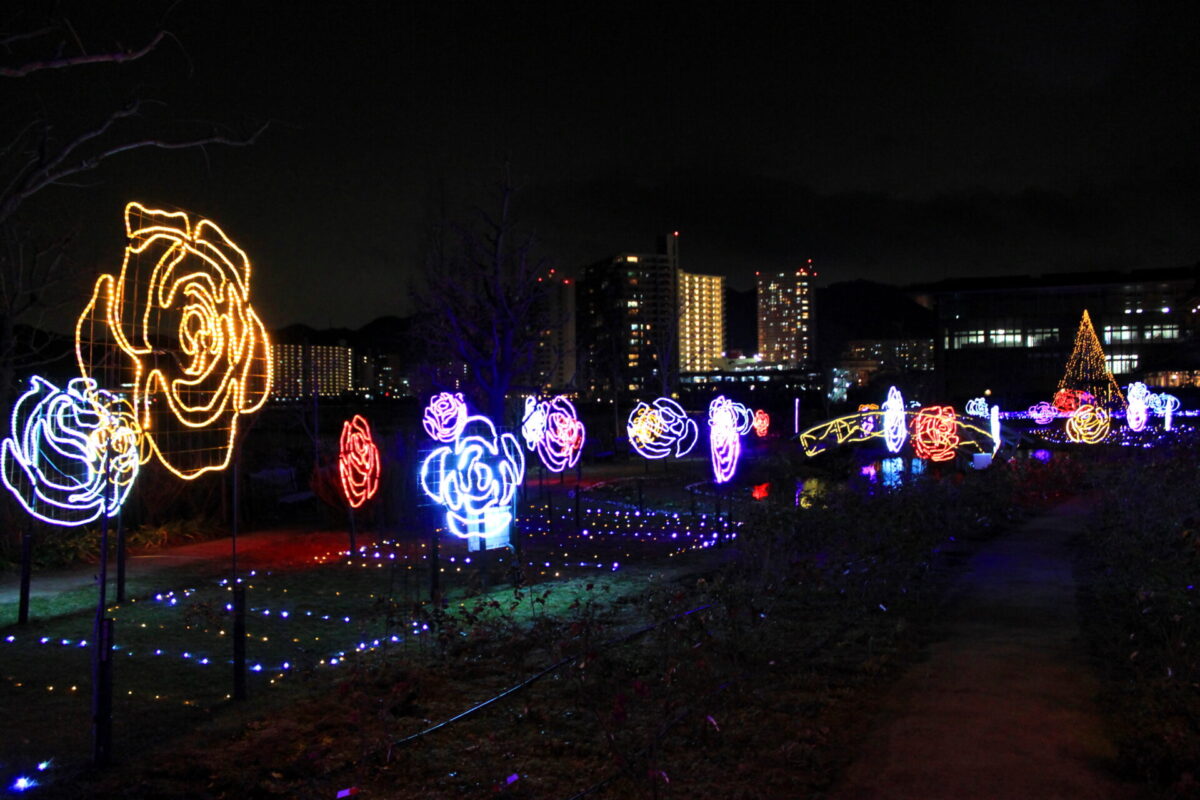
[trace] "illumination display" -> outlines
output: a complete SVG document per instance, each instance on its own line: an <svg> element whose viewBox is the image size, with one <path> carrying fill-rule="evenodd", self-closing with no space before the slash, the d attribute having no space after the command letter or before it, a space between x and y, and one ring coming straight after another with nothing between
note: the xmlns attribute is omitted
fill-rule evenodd
<svg viewBox="0 0 1200 800"><path fill-rule="evenodd" d="M422 425L429 436L437 441L445 443L454 441L465 424L468 416L466 404L461 393L442 392L432 397L423 414Z"/></svg>
<svg viewBox="0 0 1200 800"><path fill-rule="evenodd" d="M751 495L753 500L763 500L769 498L770 488L770 482L767 483L759 484L752 487Z"/></svg>
<svg viewBox="0 0 1200 800"><path fill-rule="evenodd" d="M1001 439L1001 432L999 410L998 405L993 405L990 410L989 417L990 424L989 431L993 441L993 455L999 450Z"/></svg>
<svg viewBox="0 0 1200 800"><path fill-rule="evenodd" d="M955 449L961 441L957 431L955 410L949 406L932 406L923 408L915 415L911 422L911 432L914 451L919 458L938 462L950 460L954 457Z"/></svg>
<svg viewBox="0 0 1200 800"><path fill-rule="evenodd" d="M250 304L251 265L245 253L212 222L204 218L193 224L187 213L149 209L135 202L125 207L126 247L119 275L103 274L96 282L92 297L76 324L76 356L82 375L106 386L132 385L132 403L148 446L143 458L153 455L179 478L190 479L228 466L240 416L258 411L268 398L272 381L271 351L264 327Z"/></svg>
<svg viewBox="0 0 1200 800"><path fill-rule="evenodd" d="M886 446L891 453L898 453L902 447L907 437L907 428L905 422L905 414L903 397L897 387L893 386L889 388L887 399L883 405L883 433Z"/></svg>
<svg viewBox="0 0 1200 800"><path fill-rule="evenodd" d="M768 434L770 425L770 415L764 410L760 409L755 411L752 424L755 434L760 438L764 437Z"/></svg>
<svg viewBox="0 0 1200 800"><path fill-rule="evenodd" d="M1148 415L1148 401L1151 393L1143 382L1134 382L1127 387L1127 397L1126 424L1132 431L1139 432L1144 429Z"/></svg>
<svg viewBox="0 0 1200 800"><path fill-rule="evenodd" d="M1057 408L1049 402L1043 401L1031 406L1028 410L1029 418L1039 425L1047 425L1057 418L1058 414Z"/></svg>
<svg viewBox="0 0 1200 800"><path fill-rule="evenodd" d="M1095 399L1089 392L1071 389L1060 389L1055 394L1053 400L1053 404L1056 409L1064 414L1068 414L1072 413L1082 405L1087 404L1093 404Z"/></svg>
<svg viewBox="0 0 1200 800"><path fill-rule="evenodd" d="M689 419L680 405L670 398L660 397L650 405L640 401L630 414L627 423L627 432L631 446L642 456L649 459L660 459L673 454L677 458L685 455L692 450L698 440L698 427L694 420Z"/></svg>
<svg viewBox="0 0 1200 800"><path fill-rule="evenodd" d="M372 437L369 425L366 419L360 415L355 415L351 420L344 422L340 440L338 466L344 495L351 508L357 508L377 494L380 477L380 452Z"/></svg>
<svg viewBox="0 0 1200 800"><path fill-rule="evenodd" d="M1124 405L1124 398L1108 367L1105 354L1093 326L1089 313L1085 310L1082 315L1072 351L1068 358L1064 373L1058 384L1058 390L1068 389L1081 390L1089 394L1090 399L1081 399L1079 405L1092 404L1104 406ZM1065 412L1072 412L1075 408L1065 408L1058 403L1056 395L1055 405Z"/></svg>
<svg viewBox="0 0 1200 800"><path fill-rule="evenodd" d="M430 453L422 463L420 479L423 490L433 501L447 507L446 521L449 532L460 538L490 538L505 532L512 520L512 503L517 487L523 482L525 466L524 455L516 437L510 433L498 434L491 420L481 416L469 416L452 444L441 446Z"/></svg>
<svg viewBox="0 0 1200 800"><path fill-rule="evenodd" d="M1105 440L1110 430L1110 415L1104 408L1094 405L1086 404L1079 407L1066 422L1065 430L1069 440L1076 443L1095 444Z"/></svg>
<svg viewBox="0 0 1200 800"><path fill-rule="evenodd" d="M877 433L877 424L878 422L877 415L865 413L879 410L879 405L874 403L860 404L858 410L862 418L861 424L864 432L869 434L873 434Z"/></svg>
<svg viewBox="0 0 1200 800"><path fill-rule="evenodd" d="M977 397L968 401L965 406L965 413L970 416L983 417L989 416L989 406L985 397Z"/></svg>
<svg viewBox="0 0 1200 800"><path fill-rule="evenodd" d="M46 522L62 525L87 525L104 514L115 517L131 488L140 466L140 438L130 404L105 391L97 390L93 381L82 378L72 379L64 392L37 375L30 379L30 388L16 401L11 418L11 438L4 439L0 456L0 479L30 514Z"/></svg>
<svg viewBox="0 0 1200 800"><path fill-rule="evenodd" d="M1164 431L1170 431L1172 428L1172 415L1180 408L1181 404L1177 397L1168 393L1163 392L1158 394L1150 394L1147 401L1152 411L1164 417Z"/></svg>
<svg viewBox="0 0 1200 800"><path fill-rule="evenodd" d="M737 409L738 404L723 396L718 396L709 405L708 416L711 459L716 484L728 482L735 472L740 454L740 413Z"/></svg>
<svg viewBox="0 0 1200 800"><path fill-rule="evenodd" d="M540 459L547 469L556 473L575 466L579 459L585 442L585 427L572 403L565 396L557 396L549 401L539 401L531 397L526 398L522 434L530 450L536 451Z"/></svg>

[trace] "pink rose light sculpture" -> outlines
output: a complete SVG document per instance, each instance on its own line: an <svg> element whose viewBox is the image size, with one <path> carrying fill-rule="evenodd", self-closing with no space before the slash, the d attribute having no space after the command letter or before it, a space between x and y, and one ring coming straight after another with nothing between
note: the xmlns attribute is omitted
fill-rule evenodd
<svg viewBox="0 0 1200 800"><path fill-rule="evenodd" d="M522 426L522 434L529 449L534 450L548 470L558 473L577 464L585 441L585 427L572 403L565 396L557 396L549 401L538 401L531 397L526 399L525 417Z"/></svg>
<svg viewBox="0 0 1200 800"><path fill-rule="evenodd" d="M1043 401L1031 406L1028 410L1029 417L1036 423L1040 425L1046 425L1051 423L1058 415L1058 410L1053 404Z"/></svg>
<svg viewBox="0 0 1200 800"><path fill-rule="evenodd" d="M431 438L443 443L454 441L466 423L468 415L466 404L461 393L442 392L432 398L424 412L422 422L424 429Z"/></svg>

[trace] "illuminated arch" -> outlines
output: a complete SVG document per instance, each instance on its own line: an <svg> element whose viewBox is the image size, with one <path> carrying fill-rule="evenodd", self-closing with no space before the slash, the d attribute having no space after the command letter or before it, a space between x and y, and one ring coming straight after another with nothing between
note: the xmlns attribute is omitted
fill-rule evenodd
<svg viewBox="0 0 1200 800"><path fill-rule="evenodd" d="M886 411L869 411L840 417L825 421L799 434L797 440L807 456L812 457L836 446L859 443L885 437L887 426L884 416ZM954 433L959 437L954 449L982 453L992 453L996 447L991 432L968 422L956 416L954 420ZM907 431L911 428L912 422L921 412L910 410L903 412L905 423L901 428ZM891 452L898 452L903 443L902 439L896 450ZM894 416L892 424L896 424Z"/></svg>

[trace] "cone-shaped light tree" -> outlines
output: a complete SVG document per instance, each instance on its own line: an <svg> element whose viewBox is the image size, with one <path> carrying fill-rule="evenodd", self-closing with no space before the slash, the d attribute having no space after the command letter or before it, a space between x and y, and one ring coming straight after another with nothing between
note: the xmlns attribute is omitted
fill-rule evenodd
<svg viewBox="0 0 1200 800"><path fill-rule="evenodd" d="M1095 331L1088 311L1084 310L1076 335L1073 349L1067 361L1065 372L1058 385L1058 390L1079 390L1091 393L1096 399L1096 403L1101 406L1124 405L1125 399L1116 381L1107 366L1105 354Z"/></svg>

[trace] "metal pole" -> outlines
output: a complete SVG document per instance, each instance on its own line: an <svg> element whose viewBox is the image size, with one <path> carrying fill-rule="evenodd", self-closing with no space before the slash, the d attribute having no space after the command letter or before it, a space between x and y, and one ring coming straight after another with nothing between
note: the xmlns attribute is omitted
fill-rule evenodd
<svg viewBox="0 0 1200 800"><path fill-rule="evenodd" d="M118 510L117 522L116 565L116 603L124 603L126 599L126 540L121 513Z"/></svg>
<svg viewBox="0 0 1200 800"><path fill-rule="evenodd" d="M29 616L30 590L32 562L32 533L27 530L22 533L21 562L18 620L18 625L27 625Z"/></svg>
<svg viewBox="0 0 1200 800"><path fill-rule="evenodd" d="M233 594L233 665L234 699L240 701L245 700L247 696L245 646L245 588L239 583L237 557L237 539L239 531L240 501L239 482L240 442L235 442L232 469L232 497L231 544L231 583Z"/></svg>
<svg viewBox="0 0 1200 800"><path fill-rule="evenodd" d="M113 625L111 619L106 618L109 517L102 508L100 538L100 565L98 577L98 599L94 627L92 714L93 740L93 764L98 767L104 767L111 763L112 736L112 671L111 656ZM106 484L110 481L108 455L106 451L104 469Z"/></svg>
<svg viewBox="0 0 1200 800"><path fill-rule="evenodd" d="M348 506L349 522L349 544L351 557L353 557L357 551L355 514L353 506Z"/></svg>
<svg viewBox="0 0 1200 800"><path fill-rule="evenodd" d="M640 477L637 481L638 508L639 514L643 512L644 508L643 480Z"/></svg>

